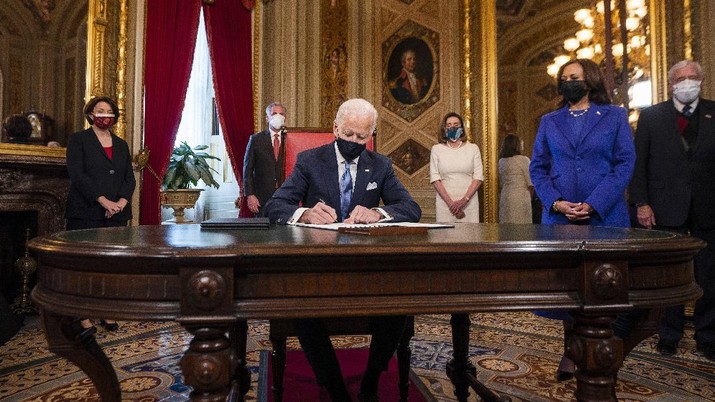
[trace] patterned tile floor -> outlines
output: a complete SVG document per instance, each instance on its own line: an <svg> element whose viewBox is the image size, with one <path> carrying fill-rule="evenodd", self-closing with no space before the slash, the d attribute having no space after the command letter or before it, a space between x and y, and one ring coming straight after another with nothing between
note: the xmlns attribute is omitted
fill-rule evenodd
<svg viewBox="0 0 715 402"><path fill-rule="evenodd" d="M572 401L575 381L559 383L553 379L562 346L560 322L537 317L528 313L473 314L470 348L471 361L477 366L479 379L496 391L510 396L514 402L523 402ZM161 401L186 401L190 391L182 382L178 361L189 340L189 335L174 323L121 322L120 330L111 334L100 329L97 338L116 368L122 389L124 401L150 402ZM53 401L93 401L98 399L91 382L74 365L49 353L36 317L29 317L20 333L0 348L0 401ZM689 328L676 356L667 359L654 352L656 337L647 339L628 356L620 372L617 393L619 401L648 402L715 401L715 364L695 353L692 332ZM445 374L445 365L451 354L451 337L448 315L417 316L413 352L412 368L436 402L454 401L453 390ZM270 350L267 322L253 320L250 324L248 360L254 382L246 400L256 401L260 350ZM335 347L365 347L370 340L365 335L334 338ZM297 341L290 339L288 348L298 348Z"/></svg>

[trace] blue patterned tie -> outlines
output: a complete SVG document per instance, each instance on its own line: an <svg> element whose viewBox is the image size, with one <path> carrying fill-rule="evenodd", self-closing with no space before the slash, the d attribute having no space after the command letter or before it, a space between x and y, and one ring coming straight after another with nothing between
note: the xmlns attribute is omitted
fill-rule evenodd
<svg viewBox="0 0 715 402"><path fill-rule="evenodd" d="M345 170L340 180L340 187L341 217L341 221L345 220L349 215L349 209L351 201L352 189L352 177L350 172L350 168L353 162L345 160Z"/></svg>
<svg viewBox="0 0 715 402"><path fill-rule="evenodd" d="M693 113L692 107L689 105L685 105L682 110L682 114L687 117L690 117Z"/></svg>

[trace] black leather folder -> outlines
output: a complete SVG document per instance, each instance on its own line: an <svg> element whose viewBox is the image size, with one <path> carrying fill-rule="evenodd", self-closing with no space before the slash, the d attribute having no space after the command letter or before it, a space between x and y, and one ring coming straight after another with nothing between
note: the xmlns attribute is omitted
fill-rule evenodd
<svg viewBox="0 0 715 402"><path fill-rule="evenodd" d="M218 230L245 229L269 229L269 218L213 218L202 222L201 223L201 229Z"/></svg>

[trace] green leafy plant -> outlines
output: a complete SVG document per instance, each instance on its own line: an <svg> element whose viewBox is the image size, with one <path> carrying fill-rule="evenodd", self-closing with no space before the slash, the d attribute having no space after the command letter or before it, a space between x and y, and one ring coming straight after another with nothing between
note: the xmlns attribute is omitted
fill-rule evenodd
<svg viewBox="0 0 715 402"><path fill-rule="evenodd" d="M221 160L219 158L202 151L209 147L206 145L198 145L192 149L186 142L182 142L179 146L174 148L170 158L169 166L164 176L163 185L164 189L186 189L196 185L200 179L208 186L219 188L219 183L214 180L213 176L213 172L219 172L209 166L207 159Z"/></svg>

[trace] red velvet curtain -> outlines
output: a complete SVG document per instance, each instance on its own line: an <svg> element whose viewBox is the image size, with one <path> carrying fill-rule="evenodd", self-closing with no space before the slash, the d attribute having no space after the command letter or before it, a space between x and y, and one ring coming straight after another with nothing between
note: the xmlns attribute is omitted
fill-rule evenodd
<svg viewBox="0 0 715 402"><path fill-rule="evenodd" d="M197 33L201 1L152 0L147 2L145 62L145 100L144 145L150 152L149 163L162 178L167 168L184 105L186 91L189 81ZM160 201L160 184L151 173L144 169L141 199L141 224L159 224L161 220Z"/></svg>
<svg viewBox="0 0 715 402"><path fill-rule="evenodd" d="M212 61L213 77L219 118L223 129L227 152L231 160L237 181L242 191L243 156L250 136L253 132L253 105L251 36L251 11L246 9L242 3L237 1L216 0L212 5L204 5L204 12L206 20L207 34ZM242 197L240 216L252 216L246 205L246 197Z"/></svg>

